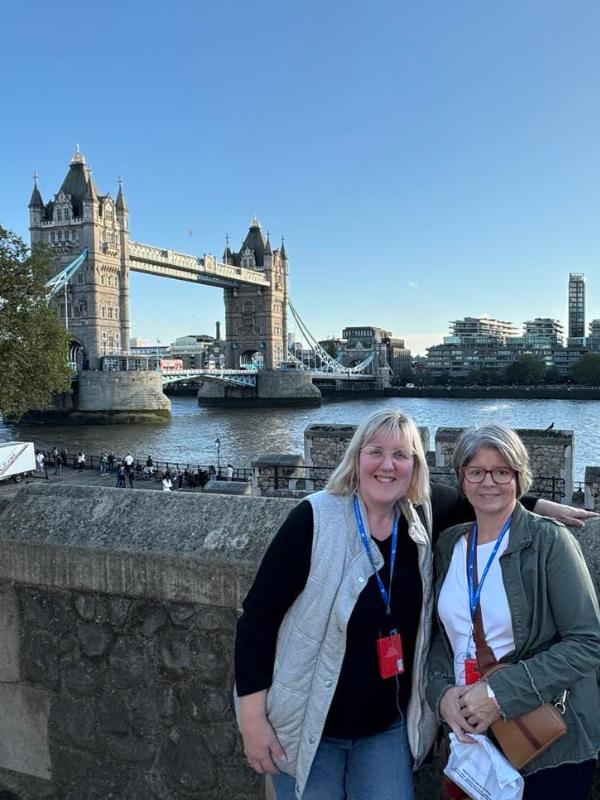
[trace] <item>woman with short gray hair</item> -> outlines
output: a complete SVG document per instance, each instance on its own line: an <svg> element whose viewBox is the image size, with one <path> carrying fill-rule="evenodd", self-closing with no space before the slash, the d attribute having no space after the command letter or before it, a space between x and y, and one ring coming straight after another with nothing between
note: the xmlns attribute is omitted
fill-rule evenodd
<svg viewBox="0 0 600 800"><path fill-rule="evenodd" d="M498 719L515 719L562 695L567 733L521 769L525 777L524 800L585 800L593 780L600 741L600 695L595 673L600 666L600 613L594 587L577 541L563 525L529 512L517 501L532 483L529 459L524 443L514 431L496 424L465 431L457 442L453 462L461 489L475 511L475 523L457 525L444 532L437 545L435 600L439 625L431 647L427 694L431 706L462 742L472 742L469 733L482 734ZM453 785L446 786L449 797L462 797ZM498 662L506 668L489 672Z"/></svg>

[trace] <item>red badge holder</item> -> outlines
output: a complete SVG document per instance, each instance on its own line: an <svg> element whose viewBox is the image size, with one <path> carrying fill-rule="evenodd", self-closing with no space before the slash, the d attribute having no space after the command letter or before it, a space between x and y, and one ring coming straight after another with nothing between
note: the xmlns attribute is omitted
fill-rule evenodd
<svg viewBox="0 0 600 800"><path fill-rule="evenodd" d="M481 678L481 674L478 669L477 660L474 658L465 658L464 662L465 680L466 685L470 685L476 683Z"/></svg>
<svg viewBox="0 0 600 800"><path fill-rule="evenodd" d="M381 637L376 640L380 674L384 679L404 673L404 667L402 646L400 634L395 631L386 637Z"/></svg>

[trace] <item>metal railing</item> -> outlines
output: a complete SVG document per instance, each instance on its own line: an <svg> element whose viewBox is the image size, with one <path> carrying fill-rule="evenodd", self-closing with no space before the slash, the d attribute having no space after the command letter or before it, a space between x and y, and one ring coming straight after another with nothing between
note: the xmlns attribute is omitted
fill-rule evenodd
<svg viewBox="0 0 600 800"><path fill-rule="evenodd" d="M167 460L152 460L151 468L146 467L146 460L134 459L132 466L137 478L141 480L161 480L167 472L172 473L183 472L192 475L199 475L206 474L208 479L223 480L229 480L227 473L227 467ZM83 464L78 463L78 454L72 453L67 455L63 468L85 471L89 470L101 472L102 456L86 454ZM250 481L253 472L249 467L238 468L234 467L231 480L238 481ZM115 457L113 461L107 461L105 471L109 474L116 474L119 464L124 463L124 459ZM42 451L45 455L45 469L56 468L55 459L52 452Z"/></svg>

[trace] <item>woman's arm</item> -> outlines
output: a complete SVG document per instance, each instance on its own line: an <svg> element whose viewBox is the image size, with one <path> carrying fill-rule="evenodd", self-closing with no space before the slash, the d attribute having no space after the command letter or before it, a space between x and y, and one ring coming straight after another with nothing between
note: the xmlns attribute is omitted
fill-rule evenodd
<svg viewBox="0 0 600 800"><path fill-rule="evenodd" d="M431 483L431 492L434 542L441 532L449 527L466 522L474 521L475 515L473 508L466 498L457 488L439 483ZM566 505L561 504L542 498L538 498L528 493L520 498L521 504L528 510L543 516L550 517L563 524L574 527L583 527L586 519L599 516L596 512L592 512Z"/></svg>
<svg viewBox="0 0 600 800"><path fill-rule="evenodd" d="M426 690L427 701L439 720L446 722L461 742L468 743L473 741L467 734L478 731L465 718L462 699L465 687L455 685L455 680L453 664L449 656L447 644L444 640L439 621L434 621L433 632L428 663L428 678Z"/></svg>
<svg viewBox="0 0 600 800"><path fill-rule="evenodd" d="M266 552L253 584L243 604L243 613L238 622L235 649L236 690L239 697L239 718L245 753L250 766L259 773L278 773L273 757L285 760L285 754L267 717L266 710L267 691L271 684L278 630L286 612L305 586L310 570L313 530L312 506L306 500L294 508L277 533Z"/></svg>
<svg viewBox="0 0 600 800"><path fill-rule="evenodd" d="M494 692L503 716L509 719L517 717L551 700L585 676L597 670L600 665L600 611L593 583L578 543L569 531L557 526L556 530L543 535L552 537L545 562L539 568L544 570L549 611L555 623L559 640L545 651L498 671L487 680Z"/></svg>
<svg viewBox="0 0 600 800"><path fill-rule="evenodd" d="M238 621L235 648L235 678L238 697L270 688L278 630L285 614L306 584L310 570L313 528L312 507L308 501L303 501L293 509L273 539L264 556L252 586L243 603L243 613Z"/></svg>
<svg viewBox="0 0 600 800"><path fill-rule="evenodd" d="M555 519L557 521L567 526L580 528L584 527L586 520L600 516L597 512L589 511L571 506L560 504L544 498L539 498L532 509L538 514Z"/></svg>

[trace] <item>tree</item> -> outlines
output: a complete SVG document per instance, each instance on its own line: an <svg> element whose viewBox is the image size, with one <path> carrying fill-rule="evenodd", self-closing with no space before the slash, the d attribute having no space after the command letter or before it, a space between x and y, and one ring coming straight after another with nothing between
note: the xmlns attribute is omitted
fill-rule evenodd
<svg viewBox="0 0 600 800"><path fill-rule="evenodd" d="M506 368L505 376L508 383L517 384L524 384L535 385L543 383L546 371L546 366L540 359L531 354L523 354Z"/></svg>
<svg viewBox="0 0 600 800"><path fill-rule="evenodd" d="M546 384L552 384L550 385L558 384L563 382L563 378L560 372L556 367L552 366L547 369L544 380Z"/></svg>
<svg viewBox="0 0 600 800"><path fill-rule="evenodd" d="M52 256L47 247L38 246L31 253L20 237L0 226L0 413L18 419L28 410L48 407L55 393L69 390L71 373L67 363L69 337L54 309L47 303L45 283L52 273Z"/></svg>
<svg viewBox="0 0 600 800"><path fill-rule="evenodd" d="M570 376L572 380L579 384L596 385L600 385L600 354L588 352L582 355L573 365L570 370Z"/></svg>

